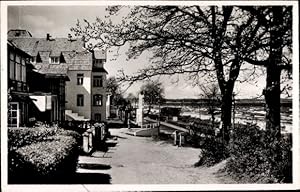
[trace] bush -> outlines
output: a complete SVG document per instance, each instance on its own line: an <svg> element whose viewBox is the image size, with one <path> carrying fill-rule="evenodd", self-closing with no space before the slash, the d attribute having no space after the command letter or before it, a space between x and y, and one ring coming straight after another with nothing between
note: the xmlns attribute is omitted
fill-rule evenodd
<svg viewBox="0 0 300 192"><path fill-rule="evenodd" d="M280 141L272 140L269 134L262 130L260 130L255 126L250 125L246 128L242 128L238 127L234 129L232 135L229 147L231 158L227 163L225 170L231 175L237 179L243 181L250 183L269 183L288 182L292 182L292 155L291 148L292 144L291 140L291 136L283 136Z"/></svg>
<svg viewBox="0 0 300 192"><path fill-rule="evenodd" d="M216 127L213 127L211 121L207 120L194 119L189 122L189 125L186 125L186 128L190 130L191 135L189 139L189 142L193 144L196 148L197 147L203 148L205 154L205 150L214 151L217 153L215 154L219 153L220 146L222 147L221 150L223 150L223 146L219 137L216 137Z"/></svg>
<svg viewBox="0 0 300 192"><path fill-rule="evenodd" d="M79 148L78 144L80 135L73 131L68 131L60 129L50 131L45 128L34 130L30 130L25 128L18 130L10 130L12 138L9 138L11 144L18 144L13 146L15 147L9 146L10 149L8 154L9 182L12 183L20 183L18 182L26 183L26 181L33 182L46 182L47 179L58 179L66 175L69 175L75 173L79 154ZM17 133L26 136L23 142L13 142L13 139L20 138L14 135Z"/></svg>
<svg viewBox="0 0 300 192"><path fill-rule="evenodd" d="M200 159L195 165L195 166L199 166L204 165L211 166L227 158L229 155L227 147L223 145L221 138L219 138L212 136L208 136L201 138L201 150Z"/></svg>
<svg viewBox="0 0 300 192"><path fill-rule="evenodd" d="M219 123L215 122L214 127L212 124L210 120L206 120L194 119L195 120L191 121L189 126L191 130L199 135L203 134L207 135L214 136L215 134L216 125Z"/></svg>
<svg viewBox="0 0 300 192"><path fill-rule="evenodd" d="M8 131L8 143L9 151L18 149L19 148L25 145L29 145L29 144L37 142L44 141L51 139L50 136L53 136L56 132L57 130L53 128L9 128Z"/></svg>
<svg viewBox="0 0 300 192"><path fill-rule="evenodd" d="M58 135L65 136L69 136L75 139L76 141L76 142L80 143L82 140L82 136L78 133L75 131L60 129L58 129L57 132Z"/></svg>

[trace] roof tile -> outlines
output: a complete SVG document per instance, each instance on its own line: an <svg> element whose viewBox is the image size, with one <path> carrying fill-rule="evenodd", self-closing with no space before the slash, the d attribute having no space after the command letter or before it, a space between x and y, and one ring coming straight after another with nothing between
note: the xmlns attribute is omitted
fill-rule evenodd
<svg viewBox="0 0 300 192"><path fill-rule="evenodd" d="M73 39L71 40L67 38L57 38L52 40L48 40L45 38L9 38L10 41L15 44L20 48L32 56L36 56L39 54L42 61L41 63L36 63L35 66L38 71L42 73L66 73L68 69L71 70L92 70L93 58L93 53L89 52L83 47L83 43L81 39ZM65 62L58 64L49 64L49 56L62 56ZM105 59L106 57L105 51L98 50L94 52L94 57L98 59Z"/></svg>

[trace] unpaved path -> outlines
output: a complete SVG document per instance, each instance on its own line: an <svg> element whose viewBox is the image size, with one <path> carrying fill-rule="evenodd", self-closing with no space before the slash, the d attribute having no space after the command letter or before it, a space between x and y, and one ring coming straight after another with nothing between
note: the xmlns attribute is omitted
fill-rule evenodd
<svg viewBox="0 0 300 192"><path fill-rule="evenodd" d="M200 167L196 168L192 166L199 159L199 149L187 147L177 147L163 141L155 141L151 138L139 137L132 136L125 134L126 129L110 129L111 134L118 137L118 144L114 147L110 148L107 153L99 152L94 152L93 157L81 156L79 160L80 164L102 165L97 167L101 167L105 169L90 169L80 168L78 172L90 172L111 175L110 183L115 184L214 184L235 183L230 179L215 173L224 163L209 168L205 167Z"/></svg>

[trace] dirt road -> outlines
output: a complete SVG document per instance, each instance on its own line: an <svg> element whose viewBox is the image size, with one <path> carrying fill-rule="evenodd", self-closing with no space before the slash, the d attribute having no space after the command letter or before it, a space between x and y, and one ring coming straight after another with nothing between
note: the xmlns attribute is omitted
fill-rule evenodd
<svg viewBox="0 0 300 192"><path fill-rule="evenodd" d="M209 168L205 167L194 168L193 164L198 161L199 149L187 147L178 147L163 141L155 141L151 138L137 137L125 134L126 129L112 129L110 133L118 138L118 144L114 147L110 147L106 153L100 152L95 152L92 157L84 156L80 156L79 163L81 167L77 172L86 173L101 174L106 176L109 180L107 183L116 184L214 184L235 183L230 179L214 173L225 163Z"/></svg>

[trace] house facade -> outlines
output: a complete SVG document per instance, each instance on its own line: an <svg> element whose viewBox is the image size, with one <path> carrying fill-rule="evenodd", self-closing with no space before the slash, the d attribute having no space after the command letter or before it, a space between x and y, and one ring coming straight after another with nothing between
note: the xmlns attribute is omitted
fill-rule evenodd
<svg viewBox="0 0 300 192"><path fill-rule="evenodd" d="M28 53L19 48L9 40L7 44L8 56L8 96L8 127L14 127L27 126L32 121L40 121L49 123L59 121L64 118L65 102L64 103L65 98L64 94L65 83L68 79L65 75L50 74L49 72L42 74L30 63L31 57Z"/></svg>
<svg viewBox="0 0 300 192"><path fill-rule="evenodd" d="M30 71L28 74L28 80L30 96L33 104L29 113L30 117L34 117L36 120L49 123L58 123L65 120L65 103L66 99L65 94L65 88L66 84L69 80L68 76L64 73L56 73L56 71L51 71L44 72L40 70L35 71Z"/></svg>
<svg viewBox="0 0 300 192"><path fill-rule="evenodd" d="M8 127L18 127L27 123L28 123L28 104L30 100L27 79L27 71L32 70L33 66L29 64L30 55L23 51L19 49L13 44L10 42L7 43L7 50L8 56L7 54L8 63L7 61L8 67L7 65L8 73Z"/></svg>
<svg viewBox="0 0 300 192"><path fill-rule="evenodd" d="M65 91L65 120L81 120L106 121L106 80L107 72L104 68L104 64L106 61L106 53L101 50L94 50L92 51L86 48L85 43L82 39L75 39L70 36L63 38L53 38L48 34L46 34L45 38L33 38L30 33L23 30L10 30L8 33L8 39L16 44L27 53L32 56L31 62L37 70L46 73L50 71L53 76L59 76L66 75L70 80L66 82Z"/></svg>

